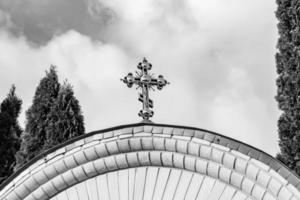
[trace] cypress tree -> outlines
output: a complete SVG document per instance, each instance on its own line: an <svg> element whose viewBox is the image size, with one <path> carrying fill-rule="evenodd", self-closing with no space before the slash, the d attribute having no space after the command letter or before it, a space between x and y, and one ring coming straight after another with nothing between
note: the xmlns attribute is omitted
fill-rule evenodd
<svg viewBox="0 0 300 200"><path fill-rule="evenodd" d="M84 134L85 129L84 126L84 122L83 117L80 106L78 100L74 96L73 88L69 83L65 82L61 87L57 98L54 105L51 109L51 111L48 117L47 124L48 122L48 127L46 131L46 142L44 148L47 149L64 142L76 136Z"/></svg>
<svg viewBox="0 0 300 200"><path fill-rule="evenodd" d="M41 152L66 141L73 137L84 134L84 122L79 103L74 94L72 87L67 83L60 85L55 67L51 66L50 71L46 72L46 76L41 80L39 85L36 90L32 106L27 110L26 114L27 122L25 130L21 136L21 147L16 156L17 162L16 170L31 159L41 153Z"/></svg>
<svg viewBox="0 0 300 200"><path fill-rule="evenodd" d="M37 146L38 142L38 140L36 136L33 136L29 134L30 133L24 131L24 133L23 131L20 138L21 142L21 143L19 151L17 152L15 156L16 160L16 166L14 167L14 171L15 171L25 164L30 160L28 156L28 152L33 152L40 147Z"/></svg>
<svg viewBox="0 0 300 200"><path fill-rule="evenodd" d="M276 64L278 76L277 81L277 93L276 100L278 101L279 109L283 111L278 121L278 127L280 152L276 157L290 168L300 175L300 0L276 0L278 7L276 12L276 16L279 21L278 25L279 37L277 47L279 51L276 55Z"/></svg>
<svg viewBox="0 0 300 200"><path fill-rule="evenodd" d="M49 71L46 71L46 77L42 78L37 88L33 99L33 103L30 108L26 112L26 123L25 132L22 136L22 140L21 147L20 151L16 155L17 160L17 164L16 168L18 168L40 153L42 150L46 140L46 133L48 126L48 116L51 110L51 108L54 104L58 95L60 87L56 70L56 66L51 66Z"/></svg>
<svg viewBox="0 0 300 200"><path fill-rule="evenodd" d="M6 98L1 104L0 111L0 183L4 181L7 177L13 173L13 167L15 164L15 154L18 150L20 146L20 142L19 138L21 134L22 130L19 125L17 119L20 113L22 103L21 99L16 96L15 91L15 86L13 85L9 93Z"/></svg>

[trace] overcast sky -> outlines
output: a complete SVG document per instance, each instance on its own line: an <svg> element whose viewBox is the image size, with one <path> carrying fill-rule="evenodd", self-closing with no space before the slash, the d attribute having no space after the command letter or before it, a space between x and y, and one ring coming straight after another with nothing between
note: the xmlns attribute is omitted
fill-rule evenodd
<svg viewBox="0 0 300 200"><path fill-rule="evenodd" d="M75 95L79 99L85 119L87 132L113 126L141 121L137 114L141 107L137 99L138 91L126 87L119 79L136 70L136 66L145 56L153 65L152 72L156 75L162 74L171 83L161 91L151 92L151 97L154 101L154 122L159 123L185 125L212 130L248 143L274 155L278 152L277 120L279 113L274 97L276 93L275 79L276 75L274 55L276 51L277 34L275 14L276 4L268 0L154 0L0 0L0 99L4 99L12 84L16 85L18 94L23 100L23 111L19 121L24 125L25 119L24 113L30 105L37 85L51 64L57 65L61 83L66 79L74 86Z"/></svg>

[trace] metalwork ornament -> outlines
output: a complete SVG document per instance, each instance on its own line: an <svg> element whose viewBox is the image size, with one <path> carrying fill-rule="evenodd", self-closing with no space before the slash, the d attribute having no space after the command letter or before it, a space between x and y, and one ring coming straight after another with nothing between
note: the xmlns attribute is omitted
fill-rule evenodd
<svg viewBox="0 0 300 200"><path fill-rule="evenodd" d="M136 71L134 76L131 72L120 81L123 81L130 88L134 85L138 86L137 87L136 89L140 89L141 87L142 93L139 93L139 98L137 99L143 103L143 109L139 111L139 116L143 118L143 122L152 122L149 120L154 114L153 110L150 109L153 108L153 102L149 97L149 91L150 89L155 90L155 86L158 90L160 90L169 83L162 75L159 75L158 78L155 78L154 75L149 73L152 67L152 64L147 61L145 57L142 62L139 63L137 67L140 71Z"/></svg>

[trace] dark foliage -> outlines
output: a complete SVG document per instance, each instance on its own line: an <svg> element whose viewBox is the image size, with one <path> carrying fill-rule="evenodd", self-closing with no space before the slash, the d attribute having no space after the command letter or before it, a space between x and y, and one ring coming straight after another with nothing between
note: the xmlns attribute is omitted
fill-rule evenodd
<svg viewBox="0 0 300 200"><path fill-rule="evenodd" d="M68 140L73 137L84 134L84 130L85 132L83 117L81 113L81 109L78 100L74 97L74 93L72 88L69 83L65 83L60 89L59 93L54 105L51 109L47 122L48 122L48 127L46 131L46 142L44 148L47 149Z"/></svg>
<svg viewBox="0 0 300 200"><path fill-rule="evenodd" d="M46 137L46 131L48 123L47 118L51 110L51 108L56 100L60 87L56 70L54 66L51 66L49 72L46 72L46 77L42 78L37 88L33 99L33 103L31 107L26 111L26 123L25 132L22 136L22 140L21 147L20 151L16 155L17 160L17 164L16 168L18 168L40 153L45 143Z"/></svg>
<svg viewBox="0 0 300 200"><path fill-rule="evenodd" d="M22 141L20 151L16 154L17 162L17 166L14 168L17 169L42 152L56 145L64 142L75 136L80 135L84 133L84 124L78 100L74 96L72 88L69 84L60 85L55 67L51 65L50 71L46 72L46 76L41 80L39 85L36 90L32 105L26 112L27 123L24 132L21 137Z"/></svg>
<svg viewBox="0 0 300 200"><path fill-rule="evenodd" d="M0 183L4 181L7 177L13 173L13 168L15 164L15 153L19 150L20 144L20 140L19 138L22 132L22 130L19 125L17 119L21 110L22 101L16 96L15 91L15 86L12 87L8 95L1 104L0 113Z"/></svg>
<svg viewBox="0 0 300 200"><path fill-rule="evenodd" d="M300 0L277 0L278 7L276 13L276 15L279 21L278 25L279 35L278 43L277 47L279 51L276 55L276 64L278 76L277 81L277 86L278 86L276 99L278 102L279 107L283 112L278 121L279 143L281 152L276 157L290 168L300 175Z"/></svg>

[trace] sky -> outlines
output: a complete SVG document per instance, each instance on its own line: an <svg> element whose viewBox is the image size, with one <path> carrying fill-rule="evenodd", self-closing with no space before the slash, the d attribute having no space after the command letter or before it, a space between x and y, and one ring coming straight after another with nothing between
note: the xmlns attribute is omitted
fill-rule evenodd
<svg viewBox="0 0 300 200"><path fill-rule="evenodd" d="M145 57L153 66L152 71L157 77L160 73L171 83L162 90L149 93L154 102L154 116L152 120L157 123L191 126L211 130L247 143L272 155L278 152L277 120L280 114L274 97L276 93L276 72L275 61L276 45L278 36L276 27L277 21L275 17L276 4L272 1L263 0L145 0L141 1L123 0L0 0L0 100L4 99L12 84L16 84L16 92L23 101L22 112L19 119L21 126L25 124L25 112L31 104L36 87L51 65L56 65L60 81L68 80L73 86L75 94L82 108L87 132L130 123L136 123L141 121L137 114L141 108L141 103L137 101L138 91L123 84L120 79L130 72L134 72L138 63Z"/></svg>

